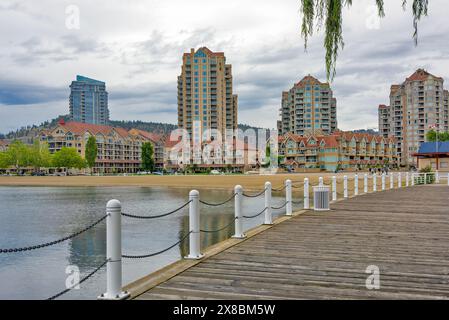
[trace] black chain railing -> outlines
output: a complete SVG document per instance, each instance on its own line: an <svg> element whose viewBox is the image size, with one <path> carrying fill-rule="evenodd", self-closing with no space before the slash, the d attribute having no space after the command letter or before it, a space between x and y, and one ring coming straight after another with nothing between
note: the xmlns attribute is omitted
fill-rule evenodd
<svg viewBox="0 0 449 320"><path fill-rule="evenodd" d="M154 215L144 216L130 214L122 212L121 215L129 218L138 219L155 219L165 217L175 213L181 210L191 203L192 202L191 200L187 202L180 207L176 209L166 213L158 215Z"/></svg>
<svg viewBox="0 0 449 320"><path fill-rule="evenodd" d="M79 231L61 239L45 243L39 245L24 247L18 248L0 249L0 253L14 253L39 249L55 245L73 238L91 229L97 225L104 220L105 220L108 215L106 215L101 218L95 222L91 224L85 228Z"/></svg>
<svg viewBox="0 0 449 320"><path fill-rule="evenodd" d="M284 208L289 202L287 201L285 202L284 203L284 204L278 207L273 207L272 205L271 209L276 210Z"/></svg>
<svg viewBox="0 0 449 320"><path fill-rule="evenodd" d="M287 186L285 184L284 186L277 188L272 188L272 191L275 192L279 192L285 190Z"/></svg>
<svg viewBox="0 0 449 320"><path fill-rule="evenodd" d="M86 276L79 281L79 282L52 296L46 299L49 300L53 300L67 293L74 288L79 285L86 281L90 278L102 268L111 260L107 259L104 262Z"/></svg>
<svg viewBox="0 0 449 320"><path fill-rule="evenodd" d="M122 255L122 258L131 259L142 259L151 257L159 255L168 251L180 244L184 242L189 236L189 235L194 232L190 231L177 242L169 247L163 250L157 252L144 255Z"/></svg>
<svg viewBox="0 0 449 320"><path fill-rule="evenodd" d="M215 233L220 232L228 228L234 224L234 222L239 218L235 217L230 223L223 227L215 230L207 230L201 229L200 232L205 233Z"/></svg>
<svg viewBox="0 0 449 320"><path fill-rule="evenodd" d="M215 207L223 205L229 202L235 198L237 194L238 193L234 193L231 197L220 203L211 203L201 200L199 200L199 202L205 205L209 206L213 206Z"/></svg>
<svg viewBox="0 0 449 320"><path fill-rule="evenodd" d="M243 215L243 218L250 219L255 218L259 216L267 210L266 206L262 211L254 215L250 215L250 216Z"/></svg>
<svg viewBox="0 0 449 320"><path fill-rule="evenodd" d="M243 196L251 198L255 198L260 196L265 193L265 191L268 189L266 188L260 192L256 194L251 194L253 195L249 194L243 193Z"/></svg>

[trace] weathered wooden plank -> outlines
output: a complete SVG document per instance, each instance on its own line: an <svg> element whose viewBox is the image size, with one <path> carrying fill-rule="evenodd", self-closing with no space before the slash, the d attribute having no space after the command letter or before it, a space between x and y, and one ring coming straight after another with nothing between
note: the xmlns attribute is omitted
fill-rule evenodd
<svg viewBox="0 0 449 320"><path fill-rule="evenodd" d="M171 277L142 294L139 299L428 299L449 299L449 210L447 204L449 187L430 185L368 194L334 203L331 211L323 213L307 212L258 233L249 239L231 246ZM365 271L368 265L377 265L380 269L381 290L367 290L365 284L367 275Z"/></svg>

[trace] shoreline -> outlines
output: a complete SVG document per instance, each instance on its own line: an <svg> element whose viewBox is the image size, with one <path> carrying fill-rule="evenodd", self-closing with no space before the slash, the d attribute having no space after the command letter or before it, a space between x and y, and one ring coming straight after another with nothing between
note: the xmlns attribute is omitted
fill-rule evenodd
<svg viewBox="0 0 449 320"><path fill-rule="evenodd" d="M328 178L334 176L352 175L355 173L341 173L337 174L324 172L322 173L302 173L286 174L264 175L228 175L206 176L202 175L170 176L61 176L46 176L42 177L36 176L0 176L0 186L35 187L125 187L162 187L185 188L208 188L228 190L239 184L246 190L258 190L263 187L266 181L271 181L273 188L277 188L281 185L283 185L285 180L289 179L295 182L303 182L305 177L309 178L311 184L317 182L319 177Z"/></svg>

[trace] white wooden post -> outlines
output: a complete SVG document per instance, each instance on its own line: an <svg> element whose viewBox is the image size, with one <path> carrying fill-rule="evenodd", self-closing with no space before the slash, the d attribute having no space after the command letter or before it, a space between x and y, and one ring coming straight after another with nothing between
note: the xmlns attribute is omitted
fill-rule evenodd
<svg viewBox="0 0 449 320"><path fill-rule="evenodd" d="M189 207L189 226L190 230L189 243L189 255L185 258L195 260L201 259L204 255L201 253L200 242L200 218L199 193L196 189L189 192L189 198L190 202Z"/></svg>
<svg viewBox="0 0 449 320"><path fill-rule="evenodd" d="M243 190L242 186L238 185L236 185L234 189L234 191L236 195L234 200L235 214L235 233L232 238L242 239L247 237L246 236L243 232L243 217L242 210L243 194Z"/></svg>
<svg viewBox="0 0 449 320"><path fill-rule="evenodd" d="M337 200L337 180L336 176L333 176L332 179L332 200L335 201Z"/></svg>
<svg viewBox="0 0 449 320"><path fill-rule="evenodd" d="M344 179L344 198L348 198L348 178L345 174Z"/></svg>
<svg viewBox="0 0 449 320"><path fill-rule="evenodd" d="M440 171L436 170L435 175L435 182L438 183L440 182L440 179L439 172Z"/></svg>
<svg viewBox="0 0 449 320"><path fill-rule="evenodd" d="M447 184L449 187L449 172L447 175Z"/></svg>
<svg viewBox="0 0 449 320"><path fill-rule="evenodd" d="M287 180L285 181L286 191L286 214L287 216L291 216L292 214L292 182L291 180Z"/></svg>
<svg viewBox="0 0 449 320"><path fill-rule="evenodd" d="M391 171L390 176L390 189L393 189L394 187L394 175Z"/></svg>
<svg viewBox="0 0 449 320"><path fill-rule="evenodd" d="M411 179L411 185L414 186L415 184L415 173L412 173L411 177L412 181Z"/></svg>
<svg viewBox="0 0 449 320"><path fill-rule="evenodd" d="M398 174L398 188L401 188L402 186L402 175L400 171Z"/></svg>
<svg viewBox="0 0 449 320"><path fill-rule="evenodd" d="M409 187L409 179L410 177L409 172L406 172L406 187Z"/></svg>
<svg viewBox="0 0 449 320"><path fill-rule="evenodd" d="M272 187L271 182L266 182L265 185L265 209L266 207L265 214L265 219L264 224L267 225L272 225Z"/></svg>
<svg viewBox="0 0 449 320"><path fill-rule="evenodd" d="M100 300L121 300L128 297L130 293L122 291L122 249L121 216L121 205L120 201L114 199L109 201L106 208L107 217L106 220L106 253L108 261L107 266L107 289L105 293L98 297Z"/></svg>
<svg viewBox="0 0 449 320"><path fill-rule="evenodd" d="M365 194L368 193L368 174L364 174L364 192Z"/></svg>
<svg viewBox="0 0 449 320"><path fill-rule="evenodd" d="M424 176L424 183L426 186L427 182L427 173L425 173Z"/></svg>
<svg viewBox="0 0 449 320"><path fill-rule="evenodd" d="M357 196L358 194L358 174L355 174L354 179L354 195Z"/></svg>
<svg viewBox="0 0 449 320"><path fill-rule="evenodd" d="M324 177L319 177L319 186L323 186L324 185L323 178Z"/></svg>
<svg viewBox="0 0 449 320"><path fill-rule="evenodd" d="M377 192L377 175L375 172L373 175L373 192Z"/></svg>
<svg viewBox="0 0 449 320"><path fill-rule="evenodd" d="M308 209L310 208L309 201L309 180L310 179L306 178L304 180L304 209Z"/></svg>
<svg viewBox="0 0 449 320"><path fill-rule="evenodd" d="M385 180L386 176L385 173L382 173L381 180L382 178L382 191L385 191L386 187L385 184Z"/></svg>

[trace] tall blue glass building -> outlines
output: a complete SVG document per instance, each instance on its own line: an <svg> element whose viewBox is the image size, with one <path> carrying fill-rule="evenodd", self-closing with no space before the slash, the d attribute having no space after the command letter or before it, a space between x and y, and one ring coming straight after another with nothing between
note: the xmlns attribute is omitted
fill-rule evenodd
<svg viewBox="0 0 449 320"><path fill-rule="evenodd" d="M71 91L70 96L70 113L72 121L103 125L107 125L109 121L108 98L108 94L106 91L105 83L100 81L77 75L76 81L73 81L70 86Z"/></svg>

